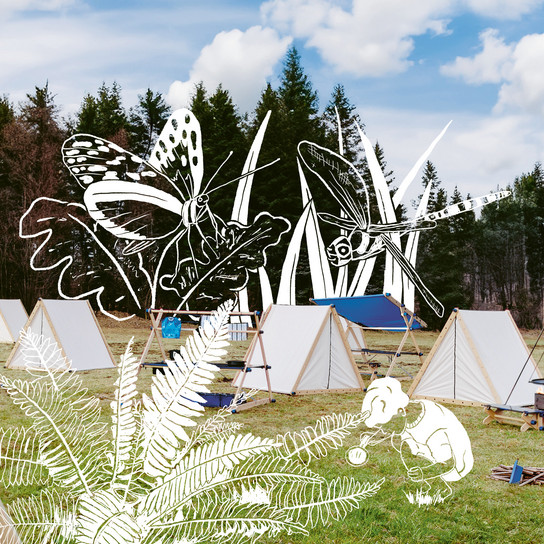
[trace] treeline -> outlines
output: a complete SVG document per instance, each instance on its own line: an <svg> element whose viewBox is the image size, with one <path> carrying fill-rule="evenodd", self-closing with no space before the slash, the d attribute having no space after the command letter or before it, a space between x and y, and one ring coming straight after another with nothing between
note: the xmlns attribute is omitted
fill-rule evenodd
<svg viewBox="0 0 544 544"><path fill-rule="evenodd" d="M62 161L61 147L64 140L76 133L88 133L104 138L146 159L171 112L160 94L148 89L130 109L123 104L120 85L113 83L83 97L79 110L70 118L63 118L48 85L35 88L21 104L13 104L7 94L0 98L0 204L3 214L0 230L0 298L21 298L29 310L38 298L57 298L57 272L34 272L29 261L42 240L19 238L19 221L34 199L44 196L70 202L73 183ZM343 154L362 171L370 196L371 221L379 222L371 181L359 140L357 126L365 127L341 84L335 86L326 105L320 108L318 95L304 71L295 48L287 53L277 89L269 84L262 92L254 112L241 113L226 88L206 89L202 83L195 87L190 107L200 121L203 137L204 185L223 188L210 192L210 208L226 222L230 219L236 184L225 184L240 176L251 144L268 111L272 111L259 159L259 165L281 159L256 175L250 203L250 215L265 211L288 218L294 226L302 210L296 151L299 141L308 140L338 152L339 148L337 121L341 122ZM422 232L417 268L424 282L443 303L447 313L454 307L486 309L511 308L520 326L539 327L543 317L544 273L541 261L544 257L544 182L541 167L538 163L530 173L521 175L512 182L512 198L485 207L479 218L467 213L439 222L435 230ZM428 162L422 175L422 184L434 183L428 210L436 210L469 197L456 190L448 196L433 164ZM83 263L80 275L72 280L81 283L81 290L90 290L92 263L83 241L70 240L70 248ZM267 260L273 291L277 289L287 241L267 250ZM310 274L307 258L303 253L299 262L297 288L302 303L311 295ZM322 203L320 211L326 211L331 199L326 187L315 184L311 187L315 201ZM384 149L376 142L375 152L393 191L395 184L394 173L388 170ZM381 292L383 264L378 264L368 292ZM432 327L440 327L442 322L422 305L419 313ZM164 292L158 303L165 307L177 304ZM259 308L258 293L250 288L250 306ZM325 227L323 233L327 244L335 234ZM121 305L109 310L130 310Z"/></svg>

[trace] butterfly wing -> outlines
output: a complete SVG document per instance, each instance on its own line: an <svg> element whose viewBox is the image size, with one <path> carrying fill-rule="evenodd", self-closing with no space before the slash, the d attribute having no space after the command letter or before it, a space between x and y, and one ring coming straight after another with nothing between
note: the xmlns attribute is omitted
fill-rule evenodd
<svg viewBox="0 0 544 544"><path fill-rule="evenodd" d="M63 161L80 186L84 189L83 200L90 216L105 229L119 238L130 240L155 240L168 236L178 229L181 223L182 195L173 182L165 175L148 162L107 140L86 134L76 134L64 142L62 150Z"/></svg>
<svg viewBox="0 0 544 544"><path fill-rule="evenodd" d="M298 146L298 153L306 167L316 175L340 206L347 216L348 220L338 218L329 214L325 214L324 220L330 223L336 224L342 228L348 228L351 224L351 229L358 228L365 231L369 224L368 195L365 183L356 168L346 159L330 150L308 141L301 141Z"/></svg>
<svg viewBox="0 0 544 544"><path fill-rule="evenodd" d="M186 200L196 197L200 194L204 168L200 123L191 111L186 109L179 109L172 114L163 129L150 155L149 164L170 178L176 181L179 187L183 187Z"/></svg>

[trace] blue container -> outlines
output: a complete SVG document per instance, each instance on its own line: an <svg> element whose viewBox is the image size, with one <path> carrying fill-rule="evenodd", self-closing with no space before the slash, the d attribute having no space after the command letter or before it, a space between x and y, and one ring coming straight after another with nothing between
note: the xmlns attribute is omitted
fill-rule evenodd
<svg viewBox="0 0 544 544"><path fill-rule="evenodd" d="M224 393L199 393L207 402L202 406L209 407L224 407L230 405L235 396L234 394Z"/></svg>
<svg viewBox="0 0 544 544"><path fill-rule="evenodd" d="M523 471L523 466L519 465L517 460L516 460L513 466L512 473L509 482L511 484L519 484L521 480Z"/></svg>

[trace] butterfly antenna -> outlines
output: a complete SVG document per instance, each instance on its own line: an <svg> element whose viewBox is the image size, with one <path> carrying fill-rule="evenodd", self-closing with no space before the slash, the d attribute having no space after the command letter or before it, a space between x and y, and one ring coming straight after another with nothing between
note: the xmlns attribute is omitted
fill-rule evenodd
<svg viewBox="0 0 544 544"><path fill-rule="evenodd" d="M274 164L280 160L280 158L275 159L275 160L268 163L264 165L249 171L231 180L226 182L221 185L214 188L207 192L206 194L210 194L215 191L224 187L227 185L239 180L245 178L254 173L270 166Z"/></svg>
<svg viewBox="0 0 544 544"><path fill-rule="evenodd" d="M231 150L226 158L217 169L215 173L212 175L207 184L205 188L201 193L206 194L207 190L216 176L233 154L233 150L232 152Z"/></svg>

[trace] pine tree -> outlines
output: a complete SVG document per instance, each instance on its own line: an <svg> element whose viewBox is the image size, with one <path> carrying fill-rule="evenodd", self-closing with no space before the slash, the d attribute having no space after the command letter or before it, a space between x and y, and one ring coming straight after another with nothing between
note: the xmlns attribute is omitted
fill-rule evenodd
<svg viewBox="0 0 544 544"><path fill-rule="evenodd" d="M79 111L76 117L75 132L86 133L110 140L124 148L129 149L129 141L128 132L130 127L127 113L122 105L121 88L115 81L110 88L104 82L98 90L96 98L89 94L85 96Z"/></svg>
<svg viewBox="0 0 544 544"><path fill-rule="evenodd" d="M242 120L229 93L220 84L209 100L212 122L210 134L203 134L207 179L218 173L211 185L210 205L213 211L225 220L229 220L231 215L236 192L237 182L228 183L241 175L247 153L247 144L242 128ZM213 190L225 183L229 184L217 190ZM227 162L223 162L228 158Z"/></svg>
<svg viewBox="0 0 544 544"><path fill-rule="evenodd" d="M6 173L5 182L0 189L0 205L4 212L0 235L0 294L5 298L21 298L28 309L38 297L54 296L55 288L55 279L50 275L37 275L31 270L30 261L35 245L34 241L20 238L15 234L19 232L19 220L36 198L44 196L54 198L62 197L64 186L60 149L65 135L58 118L58 109L47 82L44 87L37 87L19 107L19 112L3 127L0 151L0 161ZM11 115L7 107L7 119Z"/></svg>
<svg viewBox="0 0 544 544"><path fill-rule="evenodd" d="M327 144L330 149L337 152L339 151L338 119L339 117L342 137L343 156L358 168L362 168L362 147L358 131L358 127L364 130L364 125L359 115L356 111L356 107L351 103L346 95L343 85L337 84L334 88L330 100L325 109L323 116L327 131Z"/></svg>
<svg viewBox="0 0 544 544"><path fill-rule="evenodd" d="M143 158L148 158L150 152L154 144L166 123L171 112L171 108L166 103L160 93L154 93L151 89L147 89L144 95L138 95L138 102L137 106L131 109L129 114L130 122L130 141L132 151Z"/></svg>

